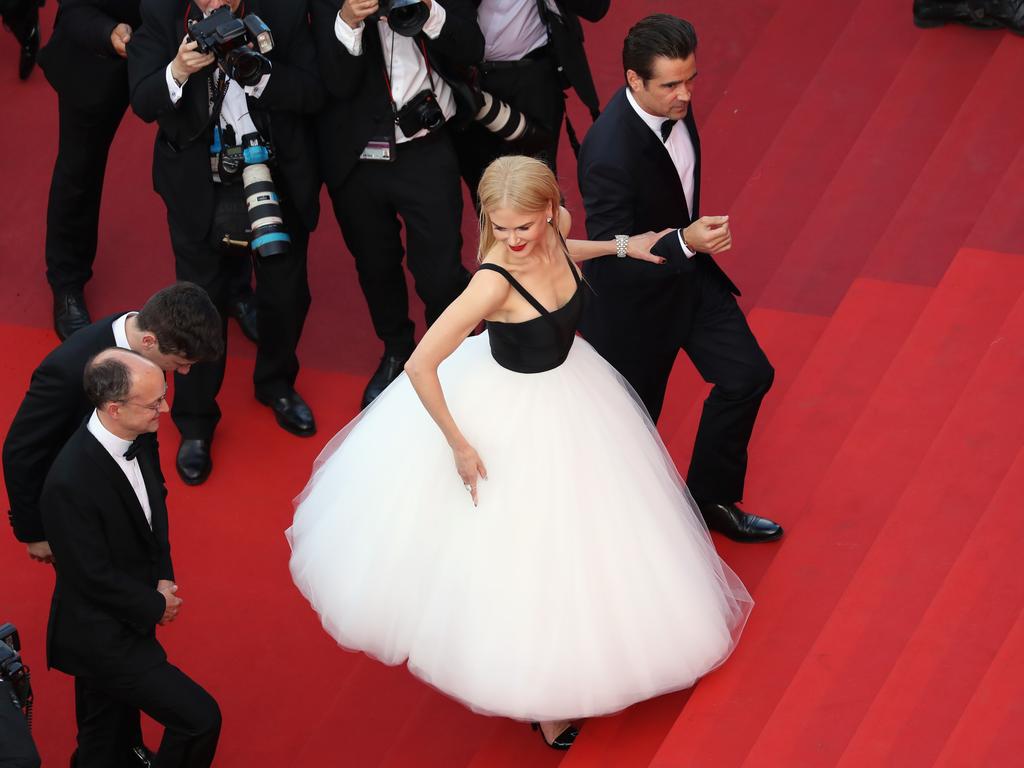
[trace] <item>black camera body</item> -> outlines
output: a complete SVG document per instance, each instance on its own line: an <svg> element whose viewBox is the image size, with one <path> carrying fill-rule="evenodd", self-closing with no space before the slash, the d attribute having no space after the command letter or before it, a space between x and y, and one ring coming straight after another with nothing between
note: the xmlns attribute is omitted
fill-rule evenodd
<svg viewBox="0 0 1024 768"><path fill-rule="evenodd" d="M395 121L406 137L411 137L423 129L433 132L441 127L445 122L445 117L432 89L424 89L414 96L395 114Z"/></svg>
<svg viewBox="0 0 1024 768"><path fill-rule="evenodd" d="M31 708L32 698L29 669L20 661L20 643L18 633L13 624L5 623L0 628L0 680L6 681L10 683L13 695L17 698L17 704L28 717Z"/></svg>
<svg viewBox="0 0 1024 768"><path fill-rule="evenodd" d="M397 34L408 37L413 37L421 32L423 27L429 16L429 10L422 0L379 0L378 10L373 16L377 18L386 17L390 28Z"/></svg>
<svg viewBox="0 0 1024 768"><path fill-rule="evenodd" d="M221 6L204 19L189 22L188 36L197 43L197 50L201 53L213 53L220 67L227 77L244 86L256 85L263 76L271 71L272 65L265 55L273 49L274 43L269 27L256 14L249 14L241 19L235 17L228 6Z"/></svg>

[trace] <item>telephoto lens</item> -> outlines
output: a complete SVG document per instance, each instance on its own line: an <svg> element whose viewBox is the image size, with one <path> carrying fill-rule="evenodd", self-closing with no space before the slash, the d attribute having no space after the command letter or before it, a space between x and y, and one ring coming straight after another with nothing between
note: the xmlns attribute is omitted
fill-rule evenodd
<svg viewBox="0 0 1024 768"><path fill-rule="evenodd" d="M281 209L269 168L263 162L246 166L242 172L243 191L250 223L251 239L250 246L253 252L262 257L277 256L288 252L290 241L290 237L285 230Z"/></svg>

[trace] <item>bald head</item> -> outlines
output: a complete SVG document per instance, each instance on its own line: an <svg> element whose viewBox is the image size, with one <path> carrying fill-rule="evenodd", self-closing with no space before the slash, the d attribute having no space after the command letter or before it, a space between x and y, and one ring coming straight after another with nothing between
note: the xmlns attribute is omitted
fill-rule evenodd
<svg viewBox="0 0 1024 768"><path fill-rule="evenodd" d="M154 432L158 429L160 414L167 411L165 375L159 366L136 352L112 347L97 354L86 366L83 382L87 396L96 408L102 422L107 429L122 438L132 440L145 432Z"/></svg>

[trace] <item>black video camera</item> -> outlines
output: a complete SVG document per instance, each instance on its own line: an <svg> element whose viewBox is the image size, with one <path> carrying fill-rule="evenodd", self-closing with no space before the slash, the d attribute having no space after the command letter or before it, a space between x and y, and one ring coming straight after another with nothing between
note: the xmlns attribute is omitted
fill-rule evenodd
<svg viewBox="0 0 1024 768"><path fill-rule="evenodd" d="M228 6L222 6L202 20L189 22L189 37L197 43L197 50L201 53L213 53L219 66L226 76L244 86L255 86L264 75L271 71L272 65L265 55L274 48L274 40L269 28L256 14L248 14L242 20L235 17Z"/></svg>
<svg viewBox="0 0 1024 768"><path fill-rule="evenodd" d="M20 643L18 633L13 624L5 623L0 628L0 680L10 682L12 696L16 698L15 705L22 710L30 725L32 698L29 669L20 661Z"/></svg>

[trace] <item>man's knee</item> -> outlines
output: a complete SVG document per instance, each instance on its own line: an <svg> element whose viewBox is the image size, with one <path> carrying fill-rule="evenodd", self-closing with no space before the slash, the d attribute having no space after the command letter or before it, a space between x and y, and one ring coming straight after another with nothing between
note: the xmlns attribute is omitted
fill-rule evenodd
<svg viewBox="0 0 1024 768"><path fill-rule="evenodd" d="M715 383L715 394L719 397L732 401L744 401L761 398L768 392L774 380L775 372L774 368L762 353L760 356L733 374Z"/></svg>

